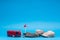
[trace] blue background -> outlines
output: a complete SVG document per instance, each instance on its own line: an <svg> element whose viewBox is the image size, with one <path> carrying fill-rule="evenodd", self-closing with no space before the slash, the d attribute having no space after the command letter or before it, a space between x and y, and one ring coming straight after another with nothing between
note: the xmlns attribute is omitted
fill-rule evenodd
<svg viewBox="0 0 60 40"><path fill-rule="evenodd" d="M60 0L0 0L0 26L5 25L17 23L26 22L40 21L49 22L60 22Z"/></svg>
<svg viewBox="0 0 60 40"><path fill-rule="evenodd" d="M40 39L42 40L60 40L60 31L59 33L60 29L60 0L0 0L0 39L3 40L15 40L19 39L19 40L25 40L23 39L25 38L20 39L20 38L14 38L16 39L7 37L7 30L22 30L20 31L24 32L23 24L24 26L25 22L28 26L27 31L30 32L35 32L36 29L40 29L45 31L46 32L49 30L51 30L55 32L55 37L51 39L52 38ZM35 38L33 39L29 38L32 40L38 40L36 39ZM39 40L40 38L37 39ZM29 40L28 38L27 40ZM25 39L26 40L26 37Z"/></svg>

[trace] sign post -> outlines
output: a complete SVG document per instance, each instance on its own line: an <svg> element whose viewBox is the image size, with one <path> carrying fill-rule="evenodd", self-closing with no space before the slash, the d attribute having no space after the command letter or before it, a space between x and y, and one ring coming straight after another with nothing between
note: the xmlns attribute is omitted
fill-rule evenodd
<svg viewBox="0 0 60 40"><path fill-rule="evenodd" d="M27 28L26 24L24 26L25 32L26 34L26 26Z"/></svg>

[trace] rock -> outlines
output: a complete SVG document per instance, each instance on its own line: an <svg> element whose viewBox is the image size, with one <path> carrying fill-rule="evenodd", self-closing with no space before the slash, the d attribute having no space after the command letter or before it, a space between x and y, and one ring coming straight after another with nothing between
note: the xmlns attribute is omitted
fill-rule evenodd
<svg viewBox="0 0 60 40"><path fill-rule="evenodd" d="M31 37L29 38L38 37L38 35L27 32L27 33L24 34L25 37Z"/></svg>
<svg viewBox="0 0 60 40"><path fill-rule="evenodd" d="M37 36L39 36L39 34L37 33L34 34Z"/></svg>
<svg viewBox="0 0 60 40"><path fill-rule="evenodd" d="M44 37L54 37L54 33L55 34L53 31L49 31L44 33L41 35Z"/></svg>
<svg viewBox="0 0 60 40"><path fill-rule="evenodd" d="M43 34L45 32L42 30L38 30L40 29L36 30L36 34L39 35Z"/></svg>

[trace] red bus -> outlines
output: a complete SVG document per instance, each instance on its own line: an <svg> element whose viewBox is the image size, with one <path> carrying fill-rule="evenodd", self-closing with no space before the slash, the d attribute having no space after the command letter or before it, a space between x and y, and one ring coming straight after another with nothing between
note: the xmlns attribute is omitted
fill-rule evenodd
<svg viewBox="0 0 60 40"><path fill-rule="evenodd" d="M7 32L7 36L10 37L21 37L21 32L19 31L8 30Z"/></svg>

